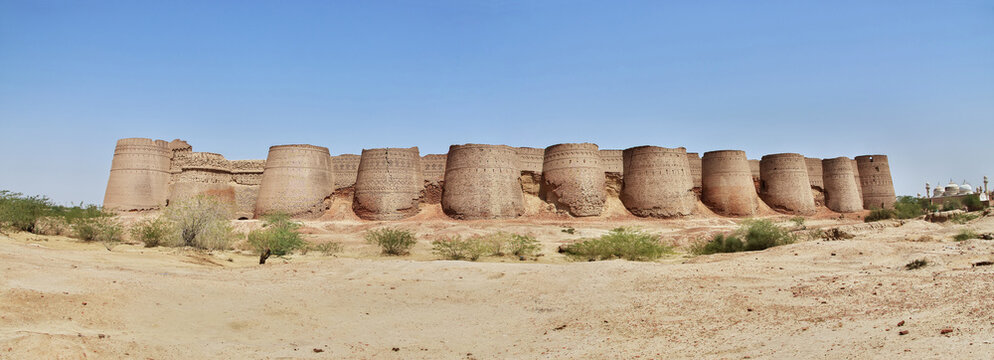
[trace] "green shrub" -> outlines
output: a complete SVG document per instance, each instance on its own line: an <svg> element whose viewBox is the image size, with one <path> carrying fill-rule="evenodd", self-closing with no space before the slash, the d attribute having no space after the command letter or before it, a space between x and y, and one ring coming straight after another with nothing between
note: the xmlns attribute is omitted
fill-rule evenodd
<svg viewBox="0 0 994 360"><path fill-rule="evenodd" d="M918 217L932 211L936 206L930 204L928 199L924 198L918 198L910 196L898 196L894 204L893 214L896 219L909 219Z"/></svg>
<svg viewBox="0 0 994 360"><path fill-rule="evenodd" d="M284 256L295 250L303 249L306 244L297 230L302 224L293 221L288 214L282 213L272 213L264 216L264 224L262 229L254 230L248 234L248 242L256 252L260 254L260 264L264 264L269 255Z"/></svg>
<svg viewBox="0 0 994 360"><path fill-rule="evenodd" d="M803 229L804 227L805 222L805 218L800 216L795 216L790 219L790 220L796 227L801 228Z"/></svg>
<svg viewBox="0 0 994 360"><path fill-rule="evenodd" d="M768 248L792 243L796 241L796 236L786 229L780 227L768 220L761 219L757 220L747 220L736 230L729 234L719 234L707 242L699 244L692 248L692 252L698 254L730 253L730 252L763 250Z"/></svg>
<svg viewBox="0 0 994 360"><path fill-rule="evenodd" d="M333 255L342 251L343 245L339 242L330 241L327 242L316 244L311 245L310 249L321 252L324 255L329 256Z"/></svg>
<svg viewBox="0 0 994 360"><path fill-rule="evenodd" d="M105 243L116 243L122 241L123 229L114 219L107 217L97 217L99 218L79 219L73 226L73 230L75 237L86 242L98 241Z"/></svg>
<svg viewBox="0 0 994 360"><path fill-rule="evenodd" d="M41 196L24 196L20 193L16 193L5 190L0 190L0 228L12 229L13 230L33 232L37 220L42 217L48 215L53 206L50 202L48 198Z"/></svg>
<svg viewBox="0 0 994 360"><path fill-rule="evenodd" d="M569 227L561 229L561 232L569 234L575 234L575 228L571 227Z"/></svg>
<svg viewBox="0 0 994 360"><path fill-rule="evenodd" d="M659 236L641 230L619 227L598 238L588 239L561 247L561 252L574 259L601 260L617 258L636 261L648 261L657 259L672 251L670 247L661 243Z"/></svg>
<svg viewBox="0 0 994 360"><path fill-rule="evenodd" d="M410 249L418 242L413 232L399 229L381 228L383 229L371 230L367 231L364 237L367 242L373 244L378 245L381 249L383 254L390 255L404 255L408 254Z"/></svg>
<svg viewBox="0 0 994 360"><path fill-rule="evenodd" d="M478 260L479 258L492 252L493 250L491 246L484 237L479 236L475 236L464 239L457 235L450 237L444 237L440 239L432 241L432 252L445 259L452 260L461 260L466 259L472 261Z"/></svg>
<svg viewBox="0 0 994 360"><path fill-rule="evenodd" d="M511 234L508 244L509 251L512 255L522 257L534 256L539 251L541 246L538 240L534 236L515 234Z"/></svg>
<svg viewBox="0 0 994 360"><path fill-rule="evenodd" d="M874 210L864 218L864 222L873 222L883 220L896 218L896 215L893 210L887 209L878 209Z"/></svg>
<svg viewBox="0 0 994 360"><path fill-rule="evenodd" d="M979 211L987 208L987 203L980 200L979 195L975 194L972 194L963 199L963 204L967 209L969 211Z"/></svg>
<svg viewBox="0 0 994 360"><path fill-rule="evenodd" d="M51 216L44 216L37 219L32 233L44 235L57 235L72 236L72 225L65 219L61 217Z"/></svg>
<svg viewBox="0 0 994 360"><path fill-rule="evenodd" d="M953 239L956 241L963 241L971 239L975 239L980 237L977 233L972 230L968 229L962 229L958 234L954 235Z"/></svg>
<svg viewBox="0 0 994 360"><path fill-rule="evenodd" d="M154 247L162 245L169 245L169 240L176 238L173 235L173 226L163 217L157 217L153 218L147 219L138 222L130 228L131 239L143 242L145 247Z"/></svg>
<svg viewBox="0 0 994 360"><path fill-rule="evenodd" d="M178 236L177 246L189 246L200 249L219 250L229 248L233 235L229 220L231 216L229 206L212 197L200 195L195 197L175 202L169 205L163 213L164 218L174 227L174 236Z"/></svg>

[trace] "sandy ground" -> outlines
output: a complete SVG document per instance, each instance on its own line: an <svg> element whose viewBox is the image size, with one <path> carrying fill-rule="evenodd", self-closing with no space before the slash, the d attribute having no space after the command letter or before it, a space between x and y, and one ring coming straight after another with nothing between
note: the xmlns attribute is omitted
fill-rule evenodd
<svg viewBox="0 0 994 360"><path fill-rule="evenodd" d="M961 225L928 223L920 220L863 224L851 219L810 219L808 228L841 226L857 237L840 241L811 240L758 252L696 256L681 251L656 262L572 262L554 251L559 244L584 236L597 236L616 226L642 226L682 249L696 239L735 228L735 219L642 220L625 217L588 220L453 221L427 215L395 225L417 231L421 240L411 256L387 259L361 240L362 231L385 224L348 219L307 221L308 241L339 241L346 249L337 256L309 253L258 265L255 255L234 251L209 253L121 244L111 249L66 238L19 233L0 237L0 359L360 358L364 359L455 358L489 359L500 358L712 358L716 359L781 358L991 359L994 355L994 266L971 266L977 261L994 261L994 240L951 241L951 236L964 227L994 233L994 216ZM531 233L543 241L543 254L535 262L508 258L471 262L433 260L428 241L438 236L496 231ZM931 264L919 270L904 270L905 263L924 258ZM259 225L255 220L236 223L242 231ZM561 231L570 227L577 229L573 235Z"/></svg>

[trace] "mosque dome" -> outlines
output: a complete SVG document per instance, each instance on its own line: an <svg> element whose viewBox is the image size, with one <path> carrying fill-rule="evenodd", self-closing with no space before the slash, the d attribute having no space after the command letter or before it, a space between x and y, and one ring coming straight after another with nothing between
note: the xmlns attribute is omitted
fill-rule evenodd
<svg viewBox="0 0 994 360"><path fill-rule="evenodd" d="M951 180L950 183L945 186L944 191L945 196L954 196L959 194L959 186L953 182Z"/></svg>
<svg viewBox="0 0 994 360"><path fill-rule="evenodd" d="M942 187L938 187L938 185L933 191L933 197L940 197L944 196L944 190Z"/></svg>
<svg viewBox="0 0 994 360"><path fill-rule="evenodd" d="M959 186L959 195L968 195L973 193L973 191L972 186L965 181L964 182L963 184Z"/></svg>

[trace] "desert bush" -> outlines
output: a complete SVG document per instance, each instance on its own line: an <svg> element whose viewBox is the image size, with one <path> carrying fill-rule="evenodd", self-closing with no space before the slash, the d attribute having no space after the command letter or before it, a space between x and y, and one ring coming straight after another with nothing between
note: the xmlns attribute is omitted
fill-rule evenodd
<svg viewBox="0 0 994 360"><path fill-rule="evenodd" d="M742 251L754 251L763 250L768 248L792 243L796 241L796 236L786 229L778 226L769 220L759 219L761 220L747 220L736 230L729 234L718 234L708 242L700 243L691 249L693 253L700 254L728 253Z"/></svg>
<svg viewBox="0 0 994 360"><path fill-rule="evenodd" d="M959 214L954 214L949 217L949 221L959 224L964 224L975 219L979 218L980 216L979 214L967 213L957 213Z"/></svg>
<svg viewBox="0 0 994 360"><path fill-rule="evenodd" d="M974 231L970 229L964 229L952 237L956 241L964 241L966 240L979 238L979 234L978 234Z"/></svg>
<svg viewBox="0 0 994 360"><path fill-rule="evenodd" d="M232 229L229 222L231 216L229 206L212 197L200 195L195 197L175 202L166 208L163 214L165 218L174 228L174 236L179 237L176 243L180 246L190 246L196 248L210 250L219 250L229 248L233 237Z"/></svg>
<svg viewBox="0 0 994 360"><path fill-rule="evenodd" d="M342 251L343 246L340 242L328 241L330 242L325 242L311 245L309 249L320 252L324 255L329 256L333 255Z"/></svg>
<svg viewBox="0 0 994 360"><path fill-rule="evenodd" d="M174 234L174 226L170 224L166 218L160 216L158 217L141 220L131 227L130 232L132 240L141 241L145 247L154 247L162 245L172 245L168 242L177 238Z"/></svg>
<svg viewBox="0 0 994 360"><path fill-rule="evenodd" d="M967 209L969 211L979 211L983 210L987 208L987 204L979 199L979 195L974 194L970 195L963 199L963 204Z"/></svg>
<svg viewBox="0 0 994 360"><path fill-rule="evenodd" d="M56 235L71 235L71 228L75 223L83 220L109 216L110 214L104 213L98 206L81 204L72 206L55 205L45 196L26 196L22 194L5 190L0 190L0 230L6 229Z"/></svg>
<svg viewBox="0 0 994 360"><path fill-rule="evenodd" d="M522 257L534 256L540 249L540 243L534 236L515 234L511 234L508 244L508 250L512 255Z"/></svg>
<svg viewBox="0 0 994 360"><path fill-rule="evenodd" d="M41 196L25 196L20 193L11 192L6 190L0 190L0 228L10 229L15 230L33 232L35 227L36 221L43 216L49 215L53 206L48 198Z"/></svg>
<svg viewBox="0 0 994 360"><path fill-rule="evenodd" d="M305 248L306 244L297 230L300 228L301 224L292 220L288 214L282 213L271 213L264 216L264 224L262 229L254 230L248 234L248 243L252 246L254 250L260 254L260 264L264 264L270 255L280 256L284 256L296 250Z"/></svg>
<svg viewBox="0 0 994 360"><path fill-rule="evenodd" d="M575 228L571 227L569 227L561 229L561 232L569 234L575 234Z"/></svg>
<svg viewBox="0 0 994 360"><path fill-rule="evenodd" d="M923 259L917 259L905 265L906 270L913 270L921 268L927 266L928 264L927 260Z"/></svg>
<svg viewBox="0 0 994 360"><path fill-rule="evenodd" d="M382 229L368 230L364 237L367 242L373 244L378 245L381 249L383 254L390 255L404 255L408 254L410 249L418 242L413 232L399 229L383 228Z"/></svg>
<svg viewBox="0 0 994 360"><path fill-rule="evenodd" d="M874 210L864 218L864 222L873 222L883 220L896 218L896 215L893 210L887 209L878 209Z"/></svg>
<svg viewBox="0 0 994 360"><path fill-rule="evenodd" d="M492 252L492 247L485 237L479 236L474 236L464 239L457 235L449 237L445 237L432 241L432 252L445 259L452 260L465 260L476 261L481 257Z"/></svg>
<svg viewBox="0 0 994 360"><path fill-rule="evenodd" d="M648 261L657 259L672 251L670 247L661 243L660 236L636 229L619 227L598 238L588 239L561 247L561 252L574 259L603 260L617 258L636 261Z"/></svg>
<svg viewBox="0 0 994 360"><path fill-rule="evenodd" d="M928 199L924 198L918 198L910 196L898 196L893 206L894 206L893 213L895 218L902 219L911 219L923 215L927 212L931 212L937 209L936 205L931 205Z"/></svg>
<svg viewBox="0 0 994 360"><path fill-rule="evenodd" d="M105 243L116 243L122 241L123 229L116 221L109 217L99 217L97 218L81 219L76 221L73 225L73 232L75 237L86 242L98 241Z"/></svg>
<svg viewBox="0 0 994 360"><path fill-rule="evenodd" d="M795 216L790 219L790 220L797 228L804 229L805 227L805 218L800 216Z"/></svg>
<svg viewBox="0 0 994 360"><path fill-rule="evenodd" d="M44 216L37 219L34 226L33 233L44 235L63 235L68 236L72 235L72 226L67 220L61 217L53 216Z"/></svg>

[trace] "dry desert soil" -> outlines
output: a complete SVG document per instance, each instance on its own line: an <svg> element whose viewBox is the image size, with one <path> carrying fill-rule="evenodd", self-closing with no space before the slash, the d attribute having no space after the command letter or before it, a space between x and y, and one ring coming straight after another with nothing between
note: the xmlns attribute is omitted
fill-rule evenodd
<svg viewBox="0 0 994 360"><path fill-rule="evenodd" d="M345 250L331 257L316 252L273 259L261 267L252 253L236 251L206 253L188 249L152 248L123 244L111 248L62 237L21 233L0 235L0 359L343 359L572 359L693 358L720 359L870 359L994 359L994 266L974 266L981 261L994 261L994 240L952 241L952 235L967 227L981 233L994 232L994 215L962 224L932 223L919 220L864 223L854 219L808 219L807 229L840 227L856 237L846 240L809 239L764 251L698 256L687 253L688 243L736 227L735 219L644 220L640 219L472 221L420 218L393 224L416 232L421 240L409 257L384 257L362 240L363 231L385 224L344 219L306 221L307 240L342 242ZM555 252L558 245L584 236L597 236L617 226L641 226L677 246L677 253L654 262L606 261L576 263ZM441 235L482 233L498 230L533 234L543 242L543 256L535 260L488 258L478 262L436 260L430 251L430 240ZM924 258L929 265L916 270L905 270L905 263ZM241 230L259 226L256 220L235 223ZM562 232L568 226L576 229L575 235ZM787 217L773 217L788 227Z"/></svg>

